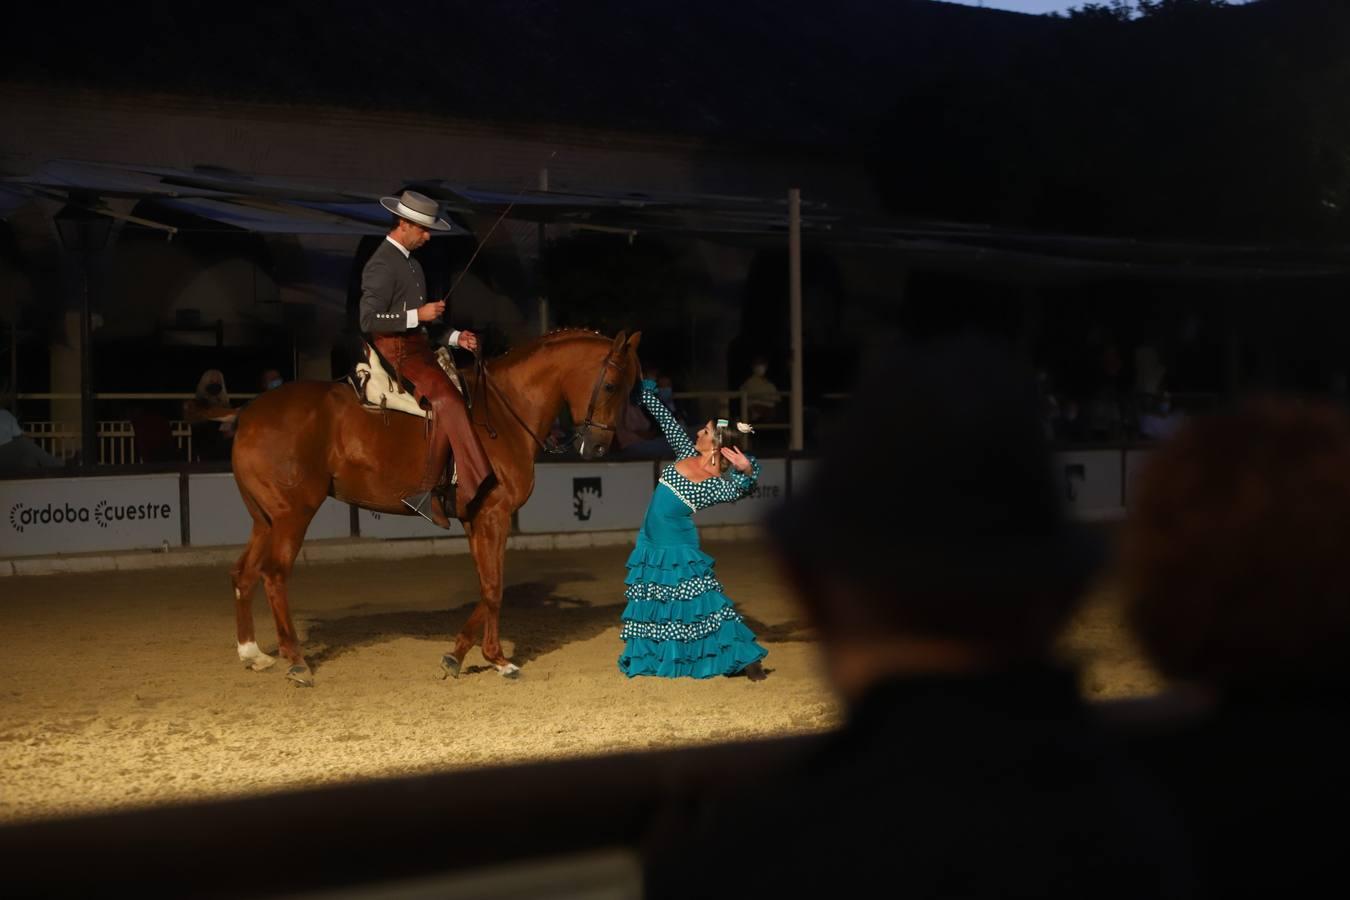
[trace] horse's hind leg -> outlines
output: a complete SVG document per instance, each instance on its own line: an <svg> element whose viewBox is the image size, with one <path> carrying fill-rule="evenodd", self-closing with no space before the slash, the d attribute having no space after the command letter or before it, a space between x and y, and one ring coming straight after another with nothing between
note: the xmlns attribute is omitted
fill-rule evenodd
<svg viewBox="0 0 1350 900"><path fill-rule="evenodd" d="M287 678L301 686L313 686L312 672L300 651L299 642L289 609L287 583L313 511L306 515L289 515L276 517L273 521L266 551L261 558L261 570L266 593L275 619L279 642L279 651L291 664L287 672Z"/></svg>
<svg viewBox="0 0 1350 900"><path fill-rule="evenodd" d="M239 659L255 671L263 671L274 665L276 659L262 652L256 642L252 609L252 594L261 573L261 563L270 539L270 528L265 519L255 517L253 529L247 546L231 571L236 605L237 645Z"/></svg>

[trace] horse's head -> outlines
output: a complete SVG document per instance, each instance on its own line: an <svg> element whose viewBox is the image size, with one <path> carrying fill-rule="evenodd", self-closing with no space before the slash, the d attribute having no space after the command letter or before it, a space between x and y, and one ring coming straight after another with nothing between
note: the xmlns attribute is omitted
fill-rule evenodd
<svg viewBox="0 0 1350 900"><path fill-rule="evenodd" d="M621 331L608 346L593 341L587 348L587 353L565 381L564 391L576 428L576 438L579 455L584 459L599 459L607 454L613 440L617 423L640 372L637 354L641 333L637 331L630 336Z"/></svg>

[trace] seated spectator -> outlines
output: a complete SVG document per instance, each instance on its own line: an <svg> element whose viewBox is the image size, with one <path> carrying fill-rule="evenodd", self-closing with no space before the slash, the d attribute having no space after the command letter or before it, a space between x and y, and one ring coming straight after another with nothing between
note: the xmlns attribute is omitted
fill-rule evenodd
<svg viewBox="0 0 1350 900"><path fill-rule="evenodd" d="M22 429L14 415L7 409L0 407L0 445L3 445L23 435Z"/></svg>
<svg viewBox="0 0 1350 900"><path fill-rule="evenodd" d="M1170 394L1163 392L1159 397L1143 397L1142 404L1144 410L1139 417L1139 432L1141 437L1150 440L1164 440L1173 436L1184 421L1184 415L1173 408Z"/></svg>
<svg viewBox="0 0 1350 900"><path fill-rule="evenodd" d="M1122 534L1120 566L1128 620L1149 661L1178 686L1204 701L1199 716L1131 716L1123 730L1134 740L1136 758L1169 788L1185 828L1195 841L1203 897L1320 897L1339 879L1343 834L1335 823L1350 804L1350 781L1344 772L1350 753L1350 661L1350 556L1344 544L1350 531L1350 417L1336 405L1268 397L1250 401L1233 412L1193 418L1153 454L1141 476Z"/></svg>
<svg viewBox="0 0 1350 900"><path fill-rule="evenodd" d="M673 452L652 418L630 399L629 408L622 414L616 432L616 442L621 458L634 459L654 459L673 458ZM687 432L687 419L673 397L673 387L671 377L656 367L648 367L644 373L648 379L656 381L658 398L672 413Z"/></svg>
<svg viewBox="0 0 1350 900"><path fill-rule="evenodd" d="M199 380L194 398L184 403L184 419L190 423L192 434L193 458L199 461L212 461L229 460L237 412L231 407L223 376L219 370L213 369L205 371Z"/></svg>
<svg viewBox="0 0 1350 900"><path fill-rule="evenodd" d="M16 417L7 409L0 407L0 472L17 472L27 469L62 466L62 462L25 435Z"/></svg>
<svg viewBox="0 0 1350 900"><path fill-rule="evenodd" d="M674 397L673 379L668 374L660 373L654 379L657 383L657 394L662 403L670 410L685 430L689 431L688 424L690 417L682 404L676 401Z"/></svg>
<svg viewBox="0 0 1350 900"><path fill-rule="evenodd" d="M626 459L649 459L660 458L668 452L668 447L660 431L648 416L646 412L631 402L626 402L617 419L614 441L614 457Z"/></svg>
<svg viewBox="0 0 1350 900"><path fill-rule="evenodd" d="M754 361L751 375L743 381L738 390L747 395L747 421L751 423L767 422L773 419L780 401L779 388L767 378L768 364L767 359L759 355Z"/></svg>
<svg viewBox="0 0 1350 900"><path fill-rule="evenodd" d="M617 423L614 446L620 459L654 459L673 458L673 452L658 426L641 406L630 398ZM658 397L687 431L687 419L679 405L674 401L672 380L668 374L656 367L646 367L644 374L646 378L656 382Z"/></svg>
<svg viewBox="0 0 1350 900"><path fill-rule="evenodd" d="M280 372L273 368L263 371L259 378L258 392L261 393L281 387L284 382Z"/></svg>
<svg viewBox="0 0 1350 900"><path fill-rule="evenodd" d="M1094 394L1088 406L1087 423L1087 436L1092 439L1103 440L1119 440L1124 436L1126 415L1120 397L1113 386L1104 386Z"/></svg>

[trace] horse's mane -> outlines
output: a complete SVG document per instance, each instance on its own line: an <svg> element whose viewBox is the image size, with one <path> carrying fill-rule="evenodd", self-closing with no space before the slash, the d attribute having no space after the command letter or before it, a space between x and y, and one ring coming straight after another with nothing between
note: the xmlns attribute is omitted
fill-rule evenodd
<svg viewBox="0 0 1350 900"><path fill-rule="evenodd" d="M536 351L552 345L575 340L585 340L607 344L611 343L613 338L595 330L577 327L565 327L556 329L510 349L486 362L491 367L510 366L521 361L530 356Z"/></svg>

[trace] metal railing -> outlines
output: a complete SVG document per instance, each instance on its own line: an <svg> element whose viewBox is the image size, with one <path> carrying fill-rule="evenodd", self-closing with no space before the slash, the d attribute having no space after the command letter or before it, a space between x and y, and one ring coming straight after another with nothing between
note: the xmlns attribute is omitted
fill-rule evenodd
<svg viewBox="0 0 1350 900"><path fill-rule="evenodd" d="M96 424L99 465L130 465L139 463L134 424L128 420L98 420ZM76 457L81 449L81 432L79 426L60 421L23 420L24 433L47 453L64 462ZM98 392L93 394L94 401L146 401L179 402L193 399L196 394L189 392ZM170 431L182 461L191 462L193 458L192 433L190 424L183 420L171 420ZM30 392L16 394L19 401L79 401L80 393L62 392ZM231 400L248 400L258 396L257 392L231 393Z"/></svg>
<svg viewBox="0 0 1350 900"><path fill-rule="evenodd" d="M96 422L100 465L129 465L140 462L136 449L136 436L133 422L122 420L106 420ZM62 461L68 461L78 454L82 445L80 428L58 421L28 421L23 424L24 434L49 454ZM192 461L192 432L189 423L178 420L170 422L170 431L175 440L183 461Z"/></svg>
<svg viewBox="0 0 1350 900"><path fill-rule="evenodd" d="M134 424L128 420L101 420L97 422L98 465L131 465L139 462ZM80 427L62 421L26 420L23 427L26 435L55 458L66 462L79 454L81 447ZM673 395L675 400L697 402L699 414L708 414L710 418L739 418L746 421L750 403L751 392L730 390L677 391ZM93 399L104 401L150 401L179 402L193 399L194 394L186 392L98 392ZM192 460L192 433L190 423L174 419L169 424L181 458L185 463ZM65 392L18 393L17 399L34 401L79 400L81 394ZM790 423L784 421L755 421L755 431L790 431ZM256 397L258 393L231 393L231 399L246 400ZM786 400L790 395L779 391L775 396L778 401ZM830 394L827 399L847 399L847 394ZM756 392L757 398L768 395Z"/></svg>

